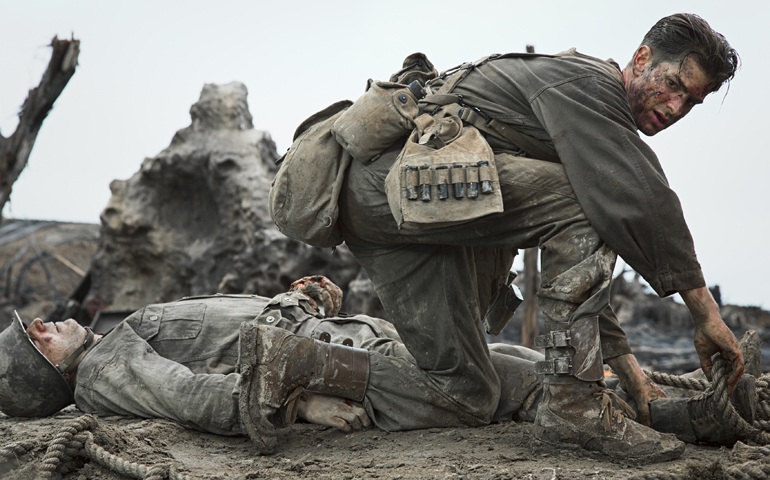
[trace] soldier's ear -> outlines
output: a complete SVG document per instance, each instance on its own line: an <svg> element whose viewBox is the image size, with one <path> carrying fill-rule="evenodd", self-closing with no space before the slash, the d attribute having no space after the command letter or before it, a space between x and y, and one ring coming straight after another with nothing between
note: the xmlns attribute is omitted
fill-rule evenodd
<svg viewBox="0 0 770 480"><path fill-rule="evenodd" d="M641 45L637 50L634 55L632 62L633 72L635 76L639 75L652 65L652 53L651 48L645 45Z"/></svg>

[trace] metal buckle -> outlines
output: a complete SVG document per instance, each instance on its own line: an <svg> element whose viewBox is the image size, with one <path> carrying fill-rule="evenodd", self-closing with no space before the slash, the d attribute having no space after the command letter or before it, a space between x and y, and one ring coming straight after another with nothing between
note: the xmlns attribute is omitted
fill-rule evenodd
<svg viewBox="0 0 770 480"><path fill-rule="evenodd" d="M552 331L547 334L541 335L535 338L535 346L542 348L563 348L572 346L570 332L567 330L558 330L556 331Z"/></svg>
<svg viewBox="0 0 770 480"><path fill-rule="evenodd" d="M572 369L573 365L571 359L567 357L562 357L553 360L554 369L554 373L558 375L561 374L568 375L572 375Z"/></svg>
<svg viewBox="0 0 770 480"><path fill-rule="evenodd" d="M493 119L482 110L478 107L466 104L464 101L463 95L457 94L458 100L459 105L464 108L468 108L474 111L478 116L482 117L485 121L484 126L489 128L490 123ZM473 121L469 122L471 125L475 124L475 117ZM462 117L462 113L458 113L458 116Z"/></svg>
<svg viewBox="0 0 770 480"><path fill-rule="evenodd" d="M571 346L571 336L569 330L561 330L559 331L552 331L551 334L552 343L555 348L562 348Z"/></svg>
<svg viewBox="0 0 770 480"><path fill-rule="evenodd" d="M573 365L570 357L561 357L555 359L535 362L535 373L538 374L561 375L573 375Z"/></svg>

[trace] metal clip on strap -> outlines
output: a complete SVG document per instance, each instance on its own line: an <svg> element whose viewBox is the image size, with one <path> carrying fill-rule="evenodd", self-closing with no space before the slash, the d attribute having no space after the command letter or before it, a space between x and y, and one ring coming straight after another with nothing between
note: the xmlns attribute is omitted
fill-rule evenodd
<svg viewBox="0 0 770 480"><path fill-rule="evenodd" d="M534 345L539 348L563 348L572 346L570 331L564 330L557 330L543 335L537 336L534 340Z"/></svg>
<svg viewBox="0 0 770 480"><path fill-rule="evenodd" d="M535 373L538 374L563 375L573 375L572 363L571 359L566 357L549 360L535 362Z"/></svg>

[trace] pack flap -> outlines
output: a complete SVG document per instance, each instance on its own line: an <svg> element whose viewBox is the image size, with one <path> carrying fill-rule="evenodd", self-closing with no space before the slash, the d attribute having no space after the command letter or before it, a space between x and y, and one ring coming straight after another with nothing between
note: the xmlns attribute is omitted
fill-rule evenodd
<svg viewBox="0 0 770 480"><path fill-rule="evenodd" d="M335 103L309 117L299 125L294 134L292 141L295 141L302 133L315 124L327 119L333 116L339 112L353 105L353 102L349 100L343 100Z"/></svg>

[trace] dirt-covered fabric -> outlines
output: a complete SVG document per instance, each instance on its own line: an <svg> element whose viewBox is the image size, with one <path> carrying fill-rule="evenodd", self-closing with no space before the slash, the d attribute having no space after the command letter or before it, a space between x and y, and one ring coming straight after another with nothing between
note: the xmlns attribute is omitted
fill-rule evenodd
<svg viewBox="0 0 770 480"><path fill-rule="evenodd" d="M492 118L511 125L521 132L555 147L573 190L588 219L601 238L633 268L642 275L660 296L705 285L690 233L677 195L669 186L661 165L654 152L639 136L620 72L616 65L570 51L555 57L537 56L491 60L470 72L451 92L462 96L465 102L479 108ZM499 149L515 149L499 140L493 138L490 143Z"/></svg>
<svg viewBox="0 0 770 480"><path fill-rule="evenodd" d="M489 422L497 407L500 381L488 352L482 322L490 298L481 297L486 288L479 288L479 281L487 280L488 258L479 263L480 255L490 249L514 251L518 248L540 247L541 251L542 285L538 293L540 307L547 316L560 321L575 321L587 316L600 315L603 356L608 359L632 351L609 306L609 287L615 256L591 226L573 192L562 165L499 153L496 160L504 204L504 212L483 217L464 224L431 229L399 229L392 215L385 192L385 176L401 150L397 143L371 165L351 164L341 197L340 216L346 243L371 279L388 315L418 365L431 379L431 384L481 423ZM509 256L500 266L510 269Z"/></svg>
<svg viewBox="0 0 770 480"><path fill-rule="evenodd" d="M77 407L87 413L169 419L187 427L222 435L241 435L239 416L240 375L236 372L240 323L250 321L283 328L299 335L317 339L328 333L333 344L351 340L353 346L369 351L370 375L364 406L377 427L387 430L404 430L420 428L481 424L433 386L430 376L418 367L391 324L383 320L362 315L325 318L312 308L303 294L291 293L276 296L272 299L256 296L233 296L193 297L177 302L150 305L136 312L105 336L86 356L79 366L75 395ZM515 413L532 416L536 405L530 402L527 408L521 408L529 394L536 390L541 381L527 355L521 355L516 348L494 355L495 364L505 375L505 398L494 398L500 418L509 418Z"/></svg>

